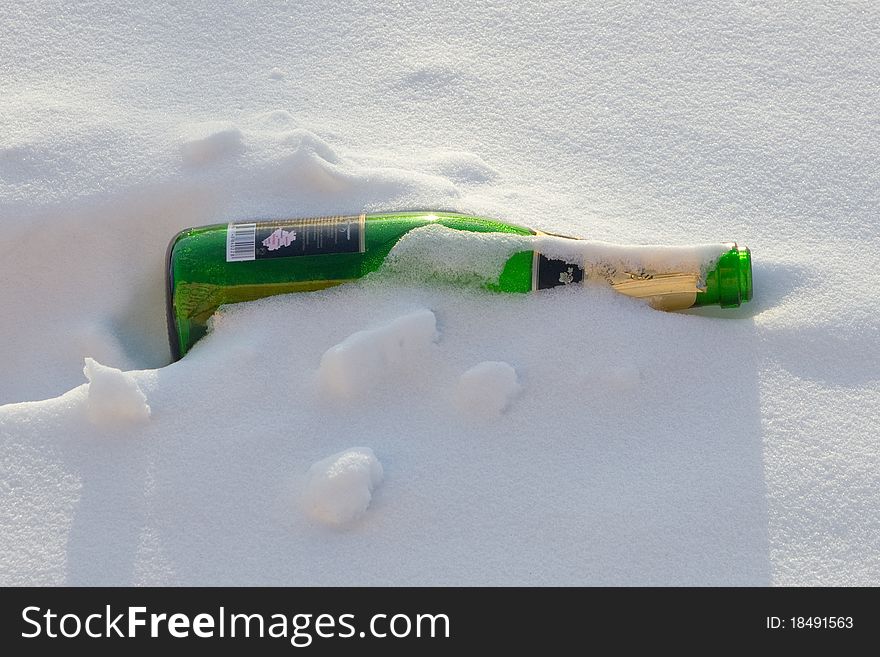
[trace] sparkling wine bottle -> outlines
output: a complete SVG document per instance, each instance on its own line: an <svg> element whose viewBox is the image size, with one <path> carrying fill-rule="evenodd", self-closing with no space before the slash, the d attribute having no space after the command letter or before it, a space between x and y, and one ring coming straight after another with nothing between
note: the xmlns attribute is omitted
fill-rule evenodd
<svg viewBox="0 0 880 657"><path fill-rule="evenodd" d="M423 266L421 280L451 281L501 292L524 292L572 284L605 283L623 294L647 299L655 309L674 310L714 304L733 308L752 298L750 251L733 243L676 247L656 247L613 245L548 234L496 220L448 212L397 212L365 215L240 222L191 228L179 232L169 244L167 262L167 318L172 357L179 360L206 332L208 319L220 305L248 301L276 294L319 290L386 269L389 261L413 268Z"/></svg>

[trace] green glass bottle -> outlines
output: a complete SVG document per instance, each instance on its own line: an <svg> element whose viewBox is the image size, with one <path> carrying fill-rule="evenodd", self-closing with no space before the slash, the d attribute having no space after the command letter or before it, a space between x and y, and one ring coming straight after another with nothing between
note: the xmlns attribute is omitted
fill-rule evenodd
<svg viewBox="0 0 880 657"><path fill-rule="evenodd" d="M522 238L522 247L514 247L495 276L473 282L489 290L504 292L524 292L601 278L615 289L627 295L647 298L654 307L670 310L713 304L734 308L752 297L750 250L731 243L720 245L712 269L702 272L692 265L679 271L628 270L601 262L573 262L579 258L539 252L540 239L560 241L561 236L549 236L534 230L485 218L449 212L399 212L391 213L220 224L186 229L177 234L169 244L167 260L167 318L171 350L174 360L180 359L207 330L207 321L219 305L253 300L275 294L317 290L354 280L381 269L393 247L415 228L434 226L473 233L499 233Z"/></svg>

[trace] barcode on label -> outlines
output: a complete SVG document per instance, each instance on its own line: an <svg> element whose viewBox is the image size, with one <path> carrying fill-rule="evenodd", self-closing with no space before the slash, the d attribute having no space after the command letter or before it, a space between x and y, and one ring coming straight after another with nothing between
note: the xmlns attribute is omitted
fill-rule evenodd
<svg viewBox="0 0 880 657"><path fill-rule="evenodd" d="M229 223L227 230L227 253L226 258L227 262L242 261L249 261L255 259L256 242L256 223Z"/></svg>

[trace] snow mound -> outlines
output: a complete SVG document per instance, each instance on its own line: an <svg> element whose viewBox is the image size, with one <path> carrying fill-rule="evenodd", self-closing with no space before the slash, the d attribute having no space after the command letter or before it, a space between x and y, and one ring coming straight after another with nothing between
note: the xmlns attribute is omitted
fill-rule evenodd
<svg viewBox="0 0 880 657"><path fill-rule="evenodd" d="M325 163L334 164L340 164L342 159L331 146L328 142L309 130L301 128L296 128L280 132L278 136L284 146L291 147L294 152L312 154ZM284 115L282 114L266 120L273 120L280 123L284 121Z"/></svg>
<svg viewBox="0 0 880 657"><path fill-rule="evenodd" d="M335 454L313 464L308 470L304 493L304 501L307 510L312 517L322 522L333 525L339 525L351 522L362 516L370 503L373 491L383 480L383 468L371 449L364 447L355 447Z"/></svg>
<svg viewBox="0 0 880 657"><path fill-rule="evenodd" d="M401 280L412 282L429 281L433 283L443 282L465 284L497 283L507 260L516 252L530 248L529 237L496 233L481 233L456 230L439 224L431 224L410 231L398 240L383 263L381 275L393 275Z"/></svg>
<svg viewBox="0 0 880 657"><path fill-rule="evenodd" d="M195 126L190 129L191 134L181 144L181 153L184 160L187 164L194 165L206 164L233 156L243 150L243 132L233 123L218 121L212 121Z"/></svg>
<svg viewBox="0 0 880 657"><path fill-rule="evenodd" d="M341 398L351 397L368 386L394 372L398 372L416 364L438 337L435 314L431 311L424 309L400 317L385 325L373 329L358 331L323 353L317 375L318 384L322 392Z"/></svg>
<svg viewBox="0 0 880 657"><path fill-rule="evenodd" d="M145 396L134 377L129 373L103 365L91 358L86 357L83 372L89 381L87 401L88 415L91 422L100 426L104 426L144 421L148 419L151 411Z"/></svg>
<svg viewBox="0 0 880 657"><path fill-rule="evenodd" d="M424 167L433 172L444 176L457 183L465 184L486 183L497 179L500 175L498 171L477 154L462 151L448 150L443 150L433 154L421 162Z"/></svg>
<svg viewBox="0 0 880 657"><path fill-rule="evenodd" d="M271 133L282 133L288 130L292 130L297 128L299 124L296 118L288 110L282 109L273 109L266 111L256 113L247 118L247 123L251 125L256 130Z"/></svg>
<svg viewBox="0 0 880 657"><path fill-rule="evenodd" d="M500 415L508 406L511 400L521 389L515 369L507 363L496 361L484 361L469 369L461 375L456 391L456 403L462 410L487 417Z"/></svg>

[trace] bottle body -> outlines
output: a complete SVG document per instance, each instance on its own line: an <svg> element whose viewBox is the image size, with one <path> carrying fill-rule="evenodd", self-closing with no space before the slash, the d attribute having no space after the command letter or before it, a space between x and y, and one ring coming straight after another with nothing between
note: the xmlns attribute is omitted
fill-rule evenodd
<svg viewBox="0 0 880 657"><path fill-rule="evenodd" d="M469 233L500 233L513 240L510 255L506 255L496 277L479 284L493 291L522 292L584 281L590 274L573 258L553 258L539 252L530 241L538 235L537 231L491 219L447 212L397 212L380 214L221 224L183 230L171 242L168 249L167 302L169 337L173 359L181 358L207 330L207 321L219 305L252 300L276 294L317 290L357 279L380 269L396 245L414 229L429 226ZM706 284L702 290L690 290L697 282L692 271L687 280L666 281L666 288L675 289L690 285L675 308L712 303L733 306L750 297L750 277L747 294L724 296L721 292L730 287L730 277L742 278L740 269L750 262L734 247L719 259L719 265L704 275ZM604 272L607 282L625 294L673 298L673 291L662 292L664 283L651 273L613 272L618 281ZM724 257L733 264L725 269ZM519 248L516 239L524 240Z"/></svg>

